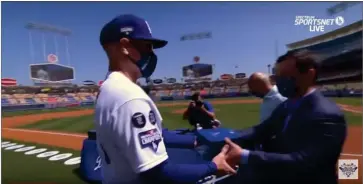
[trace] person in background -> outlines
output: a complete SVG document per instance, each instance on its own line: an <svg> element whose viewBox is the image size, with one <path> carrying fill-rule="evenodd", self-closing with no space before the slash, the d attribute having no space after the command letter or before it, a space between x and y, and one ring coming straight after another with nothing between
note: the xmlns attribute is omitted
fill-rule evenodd
<svg viewBox="0 0 363 184"><path fill-rule="evenodd" d="M213 106L207 101L203 100L199 92L195 92L192 96L188 107L183 114L183 118L184 120L188 120L191 125L197 128L198 124L199 125L204 129L215 128L220 126L221 125L220 121L216 119L216 117Z"/></svg>
<svg viewBox="0 0 363 184"><path fill-rule="evenodd" d="M251 75L248 80L248 86L251 94L263 100L261 105L260 108L260 122L262 122L268 118L278 105L279 105L287 99L287 98L281 95L278 90L276 85L272 85L269 76L263 73L256 72Z"/></svg>

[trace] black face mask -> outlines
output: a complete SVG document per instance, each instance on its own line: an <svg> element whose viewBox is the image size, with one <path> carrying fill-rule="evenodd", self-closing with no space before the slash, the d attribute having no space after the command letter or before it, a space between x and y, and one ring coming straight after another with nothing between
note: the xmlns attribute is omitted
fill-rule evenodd
<svg viewBox="0 0 363 184"><path fill-rule="evenodd" d="M250 91L249 92L250 94L259 98L264 98L264 95L261 94L256 92Z"/></svg>
<svg viewBox="0 0 363 184"><path fill-rule="evenodd" d="M276 85L278 89L280 94L285 97L290 98L295 97L298 90L297 84L296 83L296 79L292 77L276 77Z"/></svg>
<svg viewBox="0 0 363 184"><path fill-rule="evenodd" d="M139 69L142 75L142 77L147 78L148 78L152 75L156 68L157 62L157 56L152 52L143 53L138 50L140 49L136 49L139 51L140 55L140 59L137 61L129 56L128 54L128 57L129 59L134 62L134 63ZM137 48L136 46L135 48Z"/></svg>

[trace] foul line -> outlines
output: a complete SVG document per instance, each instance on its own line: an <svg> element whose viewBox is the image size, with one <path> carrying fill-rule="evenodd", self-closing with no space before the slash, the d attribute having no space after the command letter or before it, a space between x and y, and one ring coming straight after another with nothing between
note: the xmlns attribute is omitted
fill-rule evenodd
<svg viewBox="0 0 363 184"><path fill-rule="evenodd" d="M353 154L345 153L340 154L343 156L349 156L358 157L362 157L363 155L361 154Z"/></svg>
<svg viewBox="0 0 363 184"><path fill-rule="evenodd" d="M35 133L44 134L53 135L68 136L72 137L87 138L87 136L85 135L77 134L65 133L55 132L45 131L33 130L23 129L7 128L2 128L3 130L16 131L20 132ZM362 157L363 155L361 154L342 153L342 154L340 155L345 156Z"/></svg>
<svg viewBox="0 0 363 184"><path fill-rule="evenodd" d="M21 129L7 128L3 128L3 130L7 130L14 131L30 133L35 133L44 134L53 135L68 136L73 137L88 138L86 137L88 136L79 134L63 133L57 132L43 131L33 130Z"/></svg>

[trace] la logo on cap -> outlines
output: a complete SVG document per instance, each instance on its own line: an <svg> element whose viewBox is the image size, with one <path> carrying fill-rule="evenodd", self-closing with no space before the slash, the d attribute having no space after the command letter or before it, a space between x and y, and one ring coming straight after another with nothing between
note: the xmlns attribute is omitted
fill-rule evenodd
<svg viewBox="0 0 363 184"><path fill-rule="evenodd" d="M127 32L132 32L133 30L133 28L131 27L125 27L123 28L122 29L121 27L120 32L125 33L125 31L127 35L129 33Z"/></svg>
<svg viewBox="0 0 363 184"><path fill-rule="evenodd" d="M152 33L151 29L147 21L145 21L145 24L147 25L150 35Z"/></svg>

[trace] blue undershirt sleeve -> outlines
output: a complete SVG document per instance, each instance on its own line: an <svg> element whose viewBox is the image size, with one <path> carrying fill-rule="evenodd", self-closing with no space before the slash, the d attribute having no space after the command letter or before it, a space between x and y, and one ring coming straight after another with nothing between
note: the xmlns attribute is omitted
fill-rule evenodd
<svg viewBox="0 0 363 184"><path fill-rule="evenodd" d="M204 106L206 109L207 110L210 112L214 112L214 109L211 103L207 102L204 102Z"/></svg>

